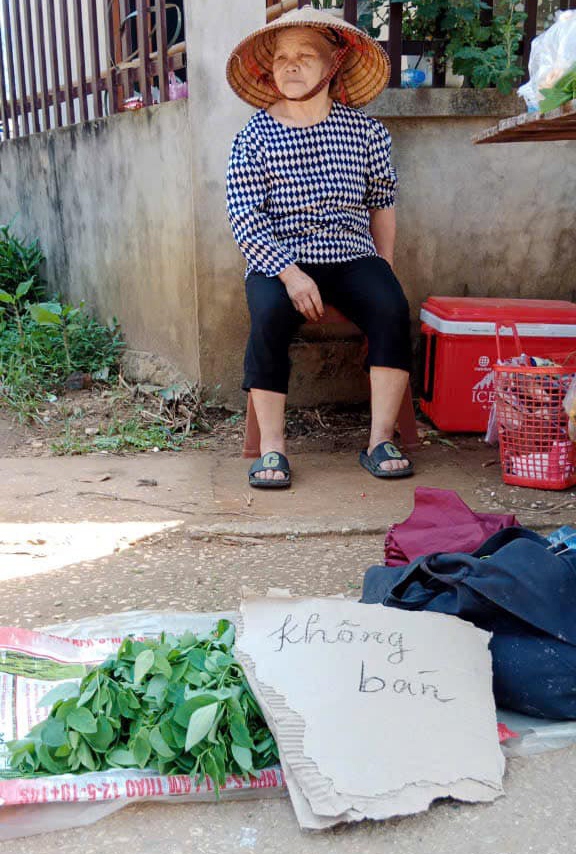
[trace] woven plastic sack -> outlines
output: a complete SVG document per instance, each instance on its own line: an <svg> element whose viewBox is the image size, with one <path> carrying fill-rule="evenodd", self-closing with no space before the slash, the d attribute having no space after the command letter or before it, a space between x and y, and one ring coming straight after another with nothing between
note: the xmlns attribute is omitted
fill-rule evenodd
<svg viewBox="0 0 576 854"><path fill-rule="evenodd" d="M154 770L112 769L106 771L20 778L8 772L7 753L0 739L0 843L15 838L88 825L134 802L193 803L282 796L287 794L283 773L278 765L262 771L259 779L229 776L218 798L208 777L201 784L187 775L161 775ZM73 622L45 627L37 631L0 627L0 657L6 649L33 657L64 663L83 661L98 663L114 652L126 635L133 634L139 638L157 637L163 630L175 633L210 631L220 619L237 620L236 612L210 613L132 611L93 617ZM57 683L44 680L15 677L0 671L0 734L7 741L25 731L48 713L47 707L38 708L37 701Z"/></svg>

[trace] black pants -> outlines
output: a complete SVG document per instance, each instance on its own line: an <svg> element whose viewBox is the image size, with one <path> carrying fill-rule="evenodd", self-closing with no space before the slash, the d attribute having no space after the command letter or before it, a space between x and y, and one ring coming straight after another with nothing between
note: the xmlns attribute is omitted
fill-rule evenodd
<svg viewBox="0 0 576 854"><path fill-rule="evenodd" d="M401 286L387 261L377 255L346 262L330 264L299 264L300 268L316 281L323 301L332 305L358 326L368 337L368 365L394 368L410 371L411 359L409 307ZM283 284L278 277L267 277L262 274L252 273L247 277L246 290L251 320L251 329L245 356L243 390L254 388L287 394L290 367L288 349L297 329L306 319L293 305Z"/></svg>

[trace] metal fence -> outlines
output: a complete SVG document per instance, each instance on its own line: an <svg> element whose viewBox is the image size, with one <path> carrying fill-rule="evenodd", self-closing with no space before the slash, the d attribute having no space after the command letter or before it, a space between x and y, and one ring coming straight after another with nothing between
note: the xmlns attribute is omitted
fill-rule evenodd
<svg viewBox="0 0 576 854"><path fill-rule="evenodd" d="M397 87L401 86L402 59L403 55L421 55L431 50L427 42L410 40L403 38L403 10L406 0L391 0L388 4L381 4L385 7L385 16L389 38L381 41L389 55L391 63L391 71L390 86ZM525 17L523 38L520 47L520 56L526 75L531 42L537 33L539 14L545 4L538 0L525 0L524 5ZM341 4L331 3L343 7L343 17L348 23L357 24L359 0L343 0ZM434 63L432 85L438 87L445 86L445 66L441 63ZM273 7L275 17L292 6L291 0L267 0L269 6ZM485 0L487 8L481 12L482 23L489 24L492 20L494 0ZM561 0L561 2L546 5L559 9L576 8L576 0ZM298 9L310 5L324 7L331 4L309 0L297 0Z"/></svg>
<svg viewBox="0 0 576 854"><path fill-rule="evenodd" d="M153 6L143 0L0 0L0 118L3 130L0 138L9 139L112 114L131 108L169 100L174 94L169 75L186 67L182 0L152 0Z"/></svg>

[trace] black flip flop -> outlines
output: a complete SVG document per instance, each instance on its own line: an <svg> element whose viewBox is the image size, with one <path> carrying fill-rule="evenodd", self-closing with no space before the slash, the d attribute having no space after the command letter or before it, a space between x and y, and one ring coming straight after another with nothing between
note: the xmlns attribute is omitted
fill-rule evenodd
<svg viewBox="0 0 576 854"><path fill-rule="evenodd" d="M391 470L384 470L379 467L381 463L390 460L408 459L396 446L392 441L384 441L375 446L371 454L364 450L360 452L359 460L360 464L374 476L378 478L401 478L411 476L414 470L413 464L409 461L409 465L401 469Z"/></svg>
<svg viewBox="0 0 576 854"><path fill-rule="evenodd" d="M281 453L273 451L262 456L253 463L249 470L249 485L256 488L285 488L291 486L291 472L288 459ZM256 478L256 473L270 470L283 472L284 476L282 480L269 479L265 478Z"/></svg>

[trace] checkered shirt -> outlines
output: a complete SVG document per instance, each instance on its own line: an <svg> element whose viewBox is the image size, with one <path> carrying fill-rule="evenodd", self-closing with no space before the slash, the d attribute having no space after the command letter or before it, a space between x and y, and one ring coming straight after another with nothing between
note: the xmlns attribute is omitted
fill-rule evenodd
<svg viewBox="0 0 576 854"><path fill-rule="evenodd" d="M334 263L377 254L370 230L369 210L393 207L397 182L395 171L390 162L391 139L387 129L377 120L335 101L328 117L316 125L302 128L283 125L263 110L258 111L234 140L227 176L227 208L234 236L248 264L247 273L259 272L271 278L293 263Z"/></svg>

